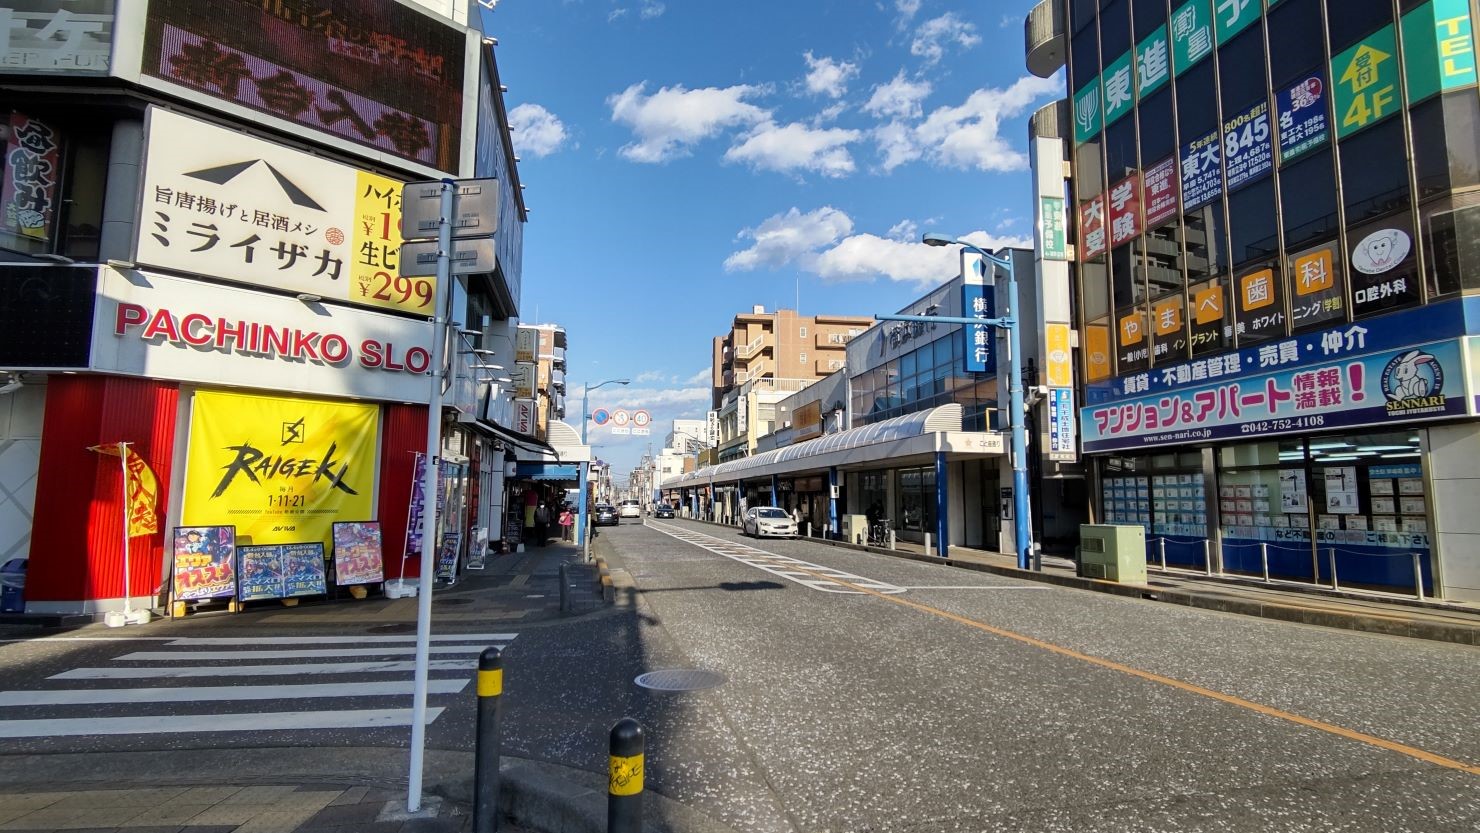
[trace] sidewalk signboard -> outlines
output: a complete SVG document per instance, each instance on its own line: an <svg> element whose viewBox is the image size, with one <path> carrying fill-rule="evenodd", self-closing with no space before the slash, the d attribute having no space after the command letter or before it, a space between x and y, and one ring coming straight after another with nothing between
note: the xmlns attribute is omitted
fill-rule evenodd
<svg viewBox="0 0 1480 833"><path fill-rule="evenodd" d="M371 521L361 522L334 522L333 527L333 547L335 583L340 586L378 583L383 581L383 552L380 522Z"/></svg>
<svg viewBox="0 0 1480 833"><path fill-rule="evenodd" d="M177 601L223 598L230 598L236 596L235 547L236 526L194 526L173 528L173 599Z"/></svg>
<svg viewBox="0 0 1480 833"><path fill-rule="evenodd" d="M457 577L458 559L462 535L458 532L447 532L443 535L441 547L438 552L436 568L436 577L448 580L453 580Z"/></svg>
<svg viewBox="0 0 1480 833"><path fill-rule="evenodd" d="M323 562L323 547L320 542L265 545L245 545L238 548L240 583L239 600L244 601L286 598L327 594L327 585Z"/></svg>
<svg viewBox="0 0 1480 833"><path fill-rule="evenodd" d="M321 541L311 543L292 543L279 545L284 565L284 597L290 597L321 595L327 594L325 568L324 547Z"/></svg>

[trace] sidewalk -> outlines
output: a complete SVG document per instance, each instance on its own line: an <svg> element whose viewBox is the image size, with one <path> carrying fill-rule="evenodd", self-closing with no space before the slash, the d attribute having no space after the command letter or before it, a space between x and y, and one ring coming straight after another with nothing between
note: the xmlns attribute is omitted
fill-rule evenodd
<svg viewBox="0 0 1480 833"><path fill-rule="evenodd" d="M1077 577L1073 560L1045 555L1041 571L1019 571L1014 555L951 546L948 559L925 553L920 544L899 542L894 549L860 546L814 538L808 540L823 544L1085 590L1312 625L1480 646L1480 605L1416 599L1388 594L1326 588L1300 583L1275 581L1267 584L1258 578L1235 575L1206 575L1201 572L1149 569L1146 586ZM691 522L737 530L737 527L686 518Z"/></svg>

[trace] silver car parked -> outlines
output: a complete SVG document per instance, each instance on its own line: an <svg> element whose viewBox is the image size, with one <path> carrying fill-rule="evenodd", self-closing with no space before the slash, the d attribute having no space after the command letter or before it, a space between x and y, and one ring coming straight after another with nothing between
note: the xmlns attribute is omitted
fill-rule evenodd
<svg viewBox="0 0 1480 833"><path fill-rule="evenodd" d="M742 517L742 533L758 537L797 537L797 526L785 510L778 507L767 506L748 509Z"/></svg>

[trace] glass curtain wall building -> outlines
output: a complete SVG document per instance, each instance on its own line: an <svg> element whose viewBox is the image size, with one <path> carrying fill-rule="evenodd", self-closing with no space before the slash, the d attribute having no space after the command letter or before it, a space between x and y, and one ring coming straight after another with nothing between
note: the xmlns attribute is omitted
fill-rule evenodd
<svg viewBox="0 0 1480 833"><path fill-rule="evenodd" d="M1461 0L1047 0L1060 6L1073 125L1071 147L1079 369L1083 382L1082 449L1094 466L1097 516L1107 522L1144 524L1152 557L1199 567L1207 556L1226 569L1307 581L1363 585L1414 593L1416 564L1426 593L1480 599L1480 425L1474 362L1480 351L1480 115L1472 5Z"/></svg>

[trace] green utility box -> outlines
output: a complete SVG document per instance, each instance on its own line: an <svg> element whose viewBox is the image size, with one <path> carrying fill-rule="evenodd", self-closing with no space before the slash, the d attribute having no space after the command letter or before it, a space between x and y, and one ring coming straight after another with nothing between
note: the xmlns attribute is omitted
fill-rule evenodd
<svg viewBox="0 0 1480 833"><path fill-rule="evenodd" d="M1080 525L1078 576L1124 583L1145 584L1147 579L1146 567L1145 528L1139 525Z"/></svg>

